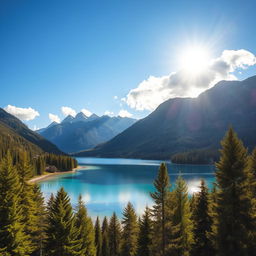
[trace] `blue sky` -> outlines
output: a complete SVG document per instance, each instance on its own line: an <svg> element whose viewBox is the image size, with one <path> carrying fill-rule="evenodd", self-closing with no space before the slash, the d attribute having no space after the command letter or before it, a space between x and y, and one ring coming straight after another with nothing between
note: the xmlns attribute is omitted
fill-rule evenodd
<svg viewBox="0 0 256 256"><path fill-rule="evenodd" d="M129 1L31 0L17 1L1 0L0 5L0 84L1 88L0 101L0 108L10 105L22 108L30 107L41 114L34 119L26 122L31 127L43 127L49 124L48 114L51 113L63 118L61 107L65 106L70 107L78 112L84 108L101 115L108 111L118 114L120 110L126 110L136 118L140 118L151 112L161 97L150 108L143 103L134 102L134 94L127 98L130 91L136 88L146 79L145 86L151 86L149 76L160 78L178 71L180 57L189 45L202 45L210 49L211 58L215 59L219 58L224 50L236 50L243 49L256 55L256 41L255 32L256 22L255 15L256 5L255 1L149 1ZM256 74L255 64L248 64L247 60L240 65L245 65L247 69L243 70L236 68L233 73L239 80ZM158 83L163 80L156 79L153 83ZM143 100L142 95L138 100Z"/></svg>

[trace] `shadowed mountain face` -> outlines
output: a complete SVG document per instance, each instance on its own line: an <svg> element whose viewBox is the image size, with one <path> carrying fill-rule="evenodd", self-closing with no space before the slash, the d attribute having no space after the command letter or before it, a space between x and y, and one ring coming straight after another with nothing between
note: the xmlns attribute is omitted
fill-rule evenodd
<svg viewBox="0 0 256 256"><path fill-rule="evenodd" d="M31 130L23 123L17 118L12 115L8 113L4 110L0 108L0 135L6 140L11 143L15 141L15 143L19 141L20 142L16 145L20 144L20 148L26 149L30 148L35 153L46 152L58 154L62 154L62 152L53 144L35 132Z"/></svg>
<svg viewBox="0 0 256 256"><path fill-rule="evenodd" d="M113 117L105 116L99 117L94 114L87 118L83 113L78 113L76 117L67 116L60 124L51 125L46 128L42 129L38 131L41 135L55 144L62 150L68 153L75 152L87 149L92 148L99 144L107 141L126 129L136 122L136 119L117 117Z"/></svg>
<svg viewBox="0 0 256 256"><path fill-rule="evenodd" d="M145 118L139 121L129 128L108 142L98 146L92 150L81 152L76 156L118 157L156 159L168 159L176 153L187 152L193 150L212 150L216 152L220 146L219 141L221 140L229 126L233 126L239 136L250 149L256 145L256 75L243 81L224 81L220 82L210 89L206 91L196 98L177 98L168 100L160 105L155 111Z"/></svg>

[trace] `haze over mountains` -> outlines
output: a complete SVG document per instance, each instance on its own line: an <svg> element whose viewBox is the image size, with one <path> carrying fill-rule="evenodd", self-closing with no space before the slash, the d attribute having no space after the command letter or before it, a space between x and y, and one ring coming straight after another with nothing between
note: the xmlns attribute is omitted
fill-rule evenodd
<svg viewBox="0 0 256 256"><path fill-rule="evenodd" d="M78 153L76 156L115 157L158 159L169 159L177 153L185 152L187 153L195 150L210 151L217 153L220 146L219 143L228 127L232 126L249 149L253 148L256 144L255 133L256 135L256 75L243 81L222 81L218 83L212 88L204 92L196 98L176 98L168 100L160 105L157 109L144 119L140 120L120 134L109 141L92 149Z"/></svg>
<svg viewBox="0 0 256 256"><path fill-rule="evenodd" d="M80 112L74 117L69 115L59 124L55 122L51 123L47 128L40 129L37 132L50 141L58 146L62 151L69 153L76 152L87 149L92 148L99 144L107 141L111 139L115 136L129 127L138 120L130 118L120 116L116 117L104 116L100 117L95 114L90 115L92 116L87 117L84 113Z"/></svg>

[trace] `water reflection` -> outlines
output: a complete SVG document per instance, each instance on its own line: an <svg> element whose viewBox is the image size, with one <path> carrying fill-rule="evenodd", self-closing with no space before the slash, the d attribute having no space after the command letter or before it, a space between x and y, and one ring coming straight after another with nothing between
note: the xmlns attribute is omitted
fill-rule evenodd
<svg viewBox="0 0 256 256"><path fill-rule="evenodd" d="M68 192L73 206L76 206L78 197L80 193L88 209L89 214L94 218L99 215L100 217L109 216L115 211L120 217L124 207L130 201L134 206L138 214L142 213L146 206L152 206L153 203L150 197L150 192L154 191L153 183L158 171L159 161L133 160L127 160L121 159L119 165L116 159L112 163L110 158L106 160L102 159L98 160L89 158L91 159L79 159L79 164L87 162L89 163L83 166L86 168L75 173L56 176L53 179L41 182L40 186L47 199L51 193L56 193L62 186ZM214 166L208 166L174 165L168 162L168 169L171 181L173 184L180 173L188 184L188 192L191 194L198 191L198 187L202 178L206 180L206 182L210 188L214 178Z"/></svg>

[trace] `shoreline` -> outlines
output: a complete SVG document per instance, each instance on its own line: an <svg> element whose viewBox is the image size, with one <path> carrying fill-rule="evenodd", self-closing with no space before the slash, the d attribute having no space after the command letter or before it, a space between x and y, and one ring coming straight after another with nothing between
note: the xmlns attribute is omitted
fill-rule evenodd
<svg viewBox="0 0 256 256"><path fill-rule="evenodd" d="M46 180L52 177L63 174L74 173L79 170L86 168L87 167L79 165L71 171L60 172L48 173L43 174L39 176L34 177L29 180L28 179L28 183L32 184L35 183L45 180Z"/></svg>

